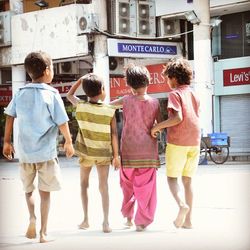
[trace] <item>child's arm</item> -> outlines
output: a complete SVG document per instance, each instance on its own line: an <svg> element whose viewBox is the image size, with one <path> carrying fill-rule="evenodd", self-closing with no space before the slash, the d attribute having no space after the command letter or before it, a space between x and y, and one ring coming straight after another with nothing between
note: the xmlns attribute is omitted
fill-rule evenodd
<svg viewBox="0 0 250 250"><path fill-rule="evenodd" d="M82 81L80 77L71 87L67 94L67 98L75 107L78 104L79 100L79 98L78 97L74 95L77 89L81 84Z"/></svg>
<svg viewBox="0 0 250 250"><path fill-rule="evenodd" d="M116 171L119 167L120 169L121 164L119 156L119 150L118 141L117 130L116 121L115 114L111 122L111 140L113 153L113 157L112 164Z"/></svg>
<svg viewBox="0 0 250 250"><path fill-rule="evenodd" d="M14 120L15 118L11 116L7 115L6 118L5 129L4 140L3 151L3 155L9 160L13 159L12 158L12 154L16 152L15 151L13 145L11 143L11 137L13 129Z"/></svg>
<svg viewBox="0 0 250 250"><path fill-rule="evenodd" d="M160 107L160 103L158 106L158 110L156 120L157 124L161 122L162 121L162 117Z"/></svg>
<svg viewBox="0 0 250 250"><path fill-rule="evenodd" d="M183 118L182 113L181 111L177 111L173 110L173 116L172 116L166 120L155 125L151 130L151 136L155 138L157 137L157 133L161 131L161 130L165 128L174 126L182 122Z"/></svg>
<svg viewBox="0 0 250 250"><path fill-rule="evenodd" d="M123 104L123 98L118 98L120 99L117 99L113 101L112 100L109 104L116 107L117 108L122 108Z"/></svg>
<svg viewBox="0 0 250 250"><path fill-rule="evenodd" d="M74 154L74 149L72 143L72 141L69 129L68 122L61 124L60 126L59 124L59 129L60 131L63 135L65 139L64 148L64 149L66 153L66 155L68 158L73 156Z"/></svg>

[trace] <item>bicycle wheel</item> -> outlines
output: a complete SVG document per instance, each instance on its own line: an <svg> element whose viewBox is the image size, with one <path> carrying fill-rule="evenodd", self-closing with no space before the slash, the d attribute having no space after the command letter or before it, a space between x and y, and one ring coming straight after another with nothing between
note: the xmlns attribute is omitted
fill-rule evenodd
<svg viewBox="0 0 250 250"><path fill-rule="evenodd" d="M201 165L206 160L207 156L207 146L205 142L201 139L200 148L200 150L199 163L197 164Z"/></svg>
<svg viewBox="0 0 250 250"><path fill-rule="evenodd" d="M218 164L222 164L227 161L227 160L229 156L229 147L225 147L215 146L213 147L212 147L209 153L210 155L211 160L215 163Z"/></svg>
<svg viewBox="0 0 250 250"><path fill-rule="evenodd" d="M161 154L165 154L165 143L160 141L158 141L158 153Z"/></svg>

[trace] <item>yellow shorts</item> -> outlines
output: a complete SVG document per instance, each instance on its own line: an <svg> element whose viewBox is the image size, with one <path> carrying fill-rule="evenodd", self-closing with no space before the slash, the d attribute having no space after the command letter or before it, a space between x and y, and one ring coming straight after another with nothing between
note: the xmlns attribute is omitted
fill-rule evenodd
<svg viewBox="0 0 250 250"><path fill-rule="evenodd" d="M61 188L60 182L61 178L60 168L58 163L58 159L57 158L48 161L36 163L21 163L20 170L20 176L23 184L23 188L26 193L28 193L32 192L35 188L34 181L37 173L38 177L38 189L42 191L48 192L60 190Z"/></svg>
<svg viewBox="0 0 250 250"><path fill-rule="evenodd" d="M178 177L183 176L192 177L195 173L196 172L199 160L200 148L200 146L180 146L168 143L167 145L166 152L166 164L167 176L172 177Z"/></svg>
<svg viewBox="0 0 250 250"><path fill-rule="evenodd" d="M95 159L88 157L85 158L81 157L79 159L79 164L83 167L91 167L95 165L101 165L106 166L111 164L111 159Z"/></svg>

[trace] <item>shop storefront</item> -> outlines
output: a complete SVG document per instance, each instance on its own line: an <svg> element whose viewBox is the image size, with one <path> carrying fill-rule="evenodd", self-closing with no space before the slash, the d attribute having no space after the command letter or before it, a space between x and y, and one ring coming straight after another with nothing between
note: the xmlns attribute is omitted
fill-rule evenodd
<svg viewBox="0 0 250 250"><path fill-rule="evenodd" d="M231 139L230 154L232 156L250 155L250 151L250 77L250 69L248 59L250 58L233 58L235 59L222 60L219 62L215 63L215 100L214 104L215 112L215 122L214 126L216 131L227 132ZM235 67L236 64L239 67Z"/></svg>

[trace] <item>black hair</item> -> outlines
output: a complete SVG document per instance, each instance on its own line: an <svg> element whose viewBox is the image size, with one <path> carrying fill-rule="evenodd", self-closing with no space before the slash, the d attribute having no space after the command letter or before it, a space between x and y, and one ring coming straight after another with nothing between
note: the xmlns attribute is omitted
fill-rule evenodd
<svg viewBox="0 0 250 250"><path fill-rule="evenodd" d="M82 87L85 93L88 97L94 97L100 95L102 91L103 85L104 87L103 79L98 76L97 75L93 73L89 73L82 77Z"/></svg>
<svg viewBox="0 0 250 250"><path fill-rule="evenodd" d="M148 86L150 81L150 74L148 70L145 66L142 66L131 64L127 67L126 71L125 75L126 75L127 84L134 89L138 89L139 88Z"/></svg>
<svg viewBox="0 0 250 250"><path fill-rule="evenodd" d="M24 64L25 69L33 81L43 76L44 74L45 69L48 67L50 67L52 61L51 57L45 52L39 51L37 52L32 52L27 55L25 59Z"/></svg>
<svg viewBox="0 0 250 250"><path fill-rule="evenodd" d="M163 75L165 75L169 77L170 79L175 78L178 83L178 84L183 85L190 85L190 84L192 77L192 69L187 59L177 57L170 60L166 65L166 66L163 71Z"/></svg>

